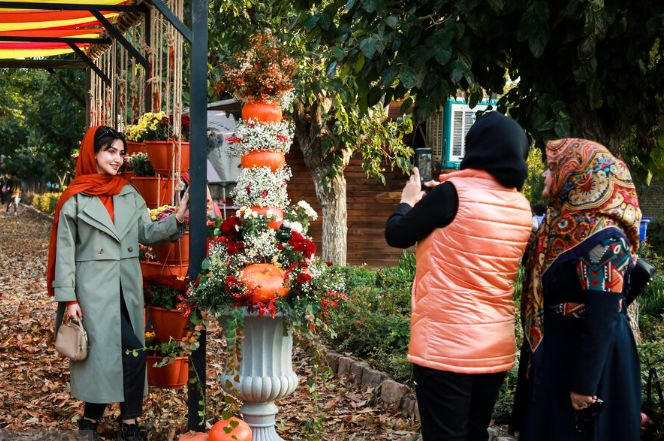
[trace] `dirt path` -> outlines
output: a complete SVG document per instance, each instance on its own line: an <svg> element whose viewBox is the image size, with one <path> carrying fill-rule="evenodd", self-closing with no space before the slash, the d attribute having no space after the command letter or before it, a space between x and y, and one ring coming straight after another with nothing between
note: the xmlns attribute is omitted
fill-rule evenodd
<svg viewBox="0 0 664 441"><path fill-rule="evenodd" d="M22 432L34 430L68 430L77 427L74 422L82 411L82 404L70 396L68 386L68 363L57 355L52 344L53 334L54 304L45 292L45 268L51 222L22 206L18 216L9 215L0 209L0 430ZM301 352L296 350L294 363L301 385L294 394L279 402L278 431L287 440L321 439L330 440L413 440L417 438L417 425L394 412L373 403L371 392L357 390L336 379L318 385L321 396L319 406L325 410L317 413L306 386L311 374L311 363ZM186 430L187 395L185 389L163 389L151 388L144 404L144 415L140 421L148 440L173 440ZM213 415L219 414L224 395L220 388L219 373L223 364L223 340L217 326L208 330L207 415L215 422ZM104 439L114 439L120 407L114 405L108 408L100 429ZM324 429L318 436L305 434L305 424L322 416Z"/></svg>

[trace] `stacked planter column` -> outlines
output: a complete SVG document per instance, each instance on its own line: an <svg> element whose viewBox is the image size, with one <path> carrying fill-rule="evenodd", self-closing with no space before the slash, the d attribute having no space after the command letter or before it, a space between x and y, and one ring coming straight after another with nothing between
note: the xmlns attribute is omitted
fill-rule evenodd
<svg viewBox="0 0 664 441"><path fill-rule="evenodd" d="M274 402L294 392L298 383L298 378L292 368L292 333L284 333L284 324L281 315L274 318L267 315L261 317L256 314L245 313L243 329L244 335L241 345L242 359L239 372L225 372L222 376L221 385L232 384L233 388L227 391L231 393L239 393L239 398L244 402L241 411L244 419L251 427L254 441L284 441L275 431L275 421L278 410ZM246 154L240 159L244 169L267 167L274 173L285 165L285 153L266 150L256 150ZM245 121L252 120L265 124L278 123L282 120L281 111L277 104L253 103L246 103L242 111L242 117ZM268 227L277 230L283 222L283 207L252 206L251 210L265 215L269 209L277 218L268 223Z"/></svg>

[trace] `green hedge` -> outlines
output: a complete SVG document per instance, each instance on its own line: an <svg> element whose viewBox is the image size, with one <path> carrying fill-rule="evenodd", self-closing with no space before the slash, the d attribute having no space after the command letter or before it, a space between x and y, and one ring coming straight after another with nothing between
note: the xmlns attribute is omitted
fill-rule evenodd
<svg viewBox="0 0 664 441"><path fill-rule="evenodd" d="M46 213L51 214L55 212L56 205L61 193L46 193L42 194L34 194L32 201L32 205L39 210Z"/></svg>
<svg viewBox="0 0 664 441"><path fill-rule="evenodd" d="M362 267L347 266L339 269L346 274L348 299L344 306L333 312L330 317L330 323L337 332L336 337L329 342L332 347L366 360L374 367L387 373L395 380L408 383L412 381L412 367L406 358L410 333L410 297L415 268L415 256L404 253L397 267L383 268L375 271ZM640 311L640 328L642 332L642 340L638 347L641 360L644 383L649 368L654 366L664 378L664 324L662 318L664 314L664 277L659 272L650 284L638 298ZM517 380L518 355L514 368L508 372L500 392L493 416L497 423L506 424L510 417ZM520 322L520 290L523 273L522 267L516 282L515 299L516 335L518 347L524 338ZM657 255L651 247L645 246L642 254L661 268L664 260Z"/></svg>

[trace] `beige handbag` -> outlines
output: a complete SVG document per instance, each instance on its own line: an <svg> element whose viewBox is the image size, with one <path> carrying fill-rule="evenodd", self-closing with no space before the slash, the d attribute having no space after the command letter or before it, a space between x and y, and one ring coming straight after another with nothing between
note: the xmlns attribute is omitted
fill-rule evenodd
<svg viewBox="0 0 664 441"><path fill-rule="evenodd" d="M62 323L58 330L55 342L55 347L58 353L74 361L84 360L87 356L88 342L87 334L80 320L74 319L69 320L69 321Z"/></svg>

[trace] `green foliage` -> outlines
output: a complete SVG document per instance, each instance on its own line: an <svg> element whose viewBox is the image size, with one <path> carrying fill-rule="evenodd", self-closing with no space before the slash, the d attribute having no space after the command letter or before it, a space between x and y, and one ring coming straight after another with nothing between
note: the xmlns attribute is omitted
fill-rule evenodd
<svg viewBox="0 0 664 441"><path fill-rule="evenodd" d="M348 299L344 306L330 314L330 324L337 332L336 338L331 340L335 347L352 352L356 356L368 359L371 364L380 370L386 372L398 381L409 381L411 376L411 366L406 357L410 334L410 289L414 274L414 256L404 253L397 267L389 268L382 268L375 272L362 267L345 266Z"/></svg>
<svg viewBox="0 0 664 441"><path fill-rule="evenodd" d="M379 96L371 98L371 102L362 112L353 78L361 71L363 61L358 58L351 68L337 73L336 65L325 65L328 61L334 59L337 48L312 37L310 30L314 27L330 28L334 26L336 10L335 2L321 2L316 5L320 13L305 20L293 2L276 1L252 2L245 0L224 1L215 0L210 3L209 39L212 69L211 77L216 84L223 76L222 66L225 61L233 59L235 53L244 51L252 34L269 29L297 63L294 79L295 99L291 111L292 117L296 124L296 137L304 154L307 166L323 170L329 185L333 177L341 175L351 156L360 154L366 174L383 182L385 167L398 167L406 173L411 168L408 158L414 153L402 140L403 134L412 131L412 123L408 115L388 122L385 105L390 102ZM345 79L340 81L338 73Z"/></svg>
<svg viewBox="0 0 664 441"><path fill-rule="evenodd" d="M647 238L646 243L650 246L652 250L659 255L664 256L664 223L661 218L656 218L649 223L647 231Z"/></svg>
<svg viewBox="0 0 664 441"><path fill-rule="evenodd" d="M523 193L532 205L543 203L541 195L544 188L544 181L542 174L546 168L542 156L542 151L536 148L531 148L527 159L528 169L528 176L523 188Z"/></svg>
<svg viewBox="0 0 664 441"><path fill-rule="evenodd" d="M323 3L303 0L296 2L301 12L300 20L310 28L309 37L334 48L325 63L332 80L357 85L358 102L363 110L380 100L415 99L417 120L423 119L459 90L465 92L472 104L488 93L500 94L499 110L507 110L533 135L537 142L568 136L583 136L606 143L614 152L624 152L625 141L631 129L636 129L640 139L662 140L656 143L641 144L644 164L664 158L664 138L656 136L652 129L661 125L664 51L661 43L664 3L654 0L635 3L623 0L613 2L564 0L552 7L546 0L527 0L479 2L475 0L416 0L406 3L400 2L336 0Z"/></svg>
<svg viewBox="0 0 664 441"><path fill-rule="evenodd" d="M46 213L51 214L55 213L55 209L61 193L46 193L42 194L34 194L32 201L32 205L39 210Z"/></svg>
<svg viewBox="0 0 664 441"><path fill-rule="evenodd" d="M0 69L0 82L3 86L0 90L0 136L3 140L0 151L6 158L0 172L12 174L25 183L55 181L71 169L71 154L78 145L82 137L84 127L85 109L65 91L56 78L43 70ZM83 97L85 83L83 70L58 71L58 77L79 90Z"/></svg>

